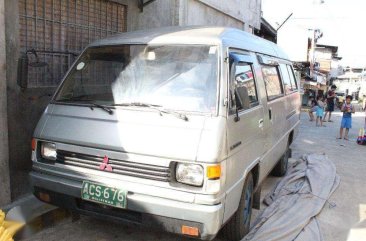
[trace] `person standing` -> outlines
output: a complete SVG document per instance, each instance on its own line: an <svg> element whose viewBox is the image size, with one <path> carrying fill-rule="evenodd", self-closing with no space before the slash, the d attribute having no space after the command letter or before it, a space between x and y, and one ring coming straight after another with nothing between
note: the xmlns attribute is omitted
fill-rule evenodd
<svg viewBox="0 0 366 241"><path fill-rule="evenodd" d="M313 100L312 98L310 108L308 114L309 112L309 119L310 121L314 121L315 120L313 112L316 112L318 105L317 107L317 102L314 98Z"/></svg>
<svg viewBox="0 0 366 241"><path fill-rule="evenodd" d="M326 100L327 104L327 108L323 119L324 122L328 113L329 113L328 120L328 122L334 122L331 119L331 114L334 110L335 100L336 96L335 91L337 87L334 85L332 85L330 90L327 93Z"/></svg>
<svg viewBox="0 0 366 241"><path fill-rule="evenodd" d="M317 99L316 117L316 124L317 128L319 126L325 127L325 125L323 125L323 121L324 109L325 103L323 102L324 100L323 96L318 96ZM320 120L320 125L318 124L319 122Z"/></svg>
<svg viewBox="0 0 366 241"><path fill-rule="evenodd" d="M343 112L343 115L341 123L340 131L340 135L338 139L342 139L343 135L343 129L347 129L345 131L344 139L348 141L348 137L349 129L352 128L352 113L355 113L355 109L351 103L352 99L352 95L348 95L345 102L342 106L341 108L341 112Z"/></svg>
<svg viewBox="0 0 366 241"><path fill-rule="evenodd" d="M366 95L363 95L363 109L365 112L365 121L364 128L366 131Z"/></svg>

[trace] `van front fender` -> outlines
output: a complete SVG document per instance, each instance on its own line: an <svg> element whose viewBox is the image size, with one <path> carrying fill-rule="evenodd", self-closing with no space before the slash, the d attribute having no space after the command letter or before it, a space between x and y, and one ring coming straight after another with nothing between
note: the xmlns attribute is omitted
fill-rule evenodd
<svg viewBox="0 0 366 241"><path fill-rule="evenodd" d="M248 174L254 170L256 166L258 166L260 162L259 158L254 161L244 170L243 174L238 181L234 183L230 188L229 186L227 192L226 190L225 203L225 209L223 219L223 224L225 224L232 216L237 210L238 209L241 196L244 185L245 180ZM254 180L256 180L255 174L254 176L253 174Z"/></svg>

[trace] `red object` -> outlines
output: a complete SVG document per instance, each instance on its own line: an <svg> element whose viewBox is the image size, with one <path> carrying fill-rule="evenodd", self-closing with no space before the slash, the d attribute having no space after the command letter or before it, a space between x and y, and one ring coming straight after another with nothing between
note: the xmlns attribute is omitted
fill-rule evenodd
<svg viewBox="0 0 366 241"><path fill-rule="evenodd" d="M366 145L366 137L365 130L364 128L360 128L359 135L358 133L357 143L360 145Z"/></svg>
<svg viewBox="0 0 366 241"><path fill-rule="evenodd" d="M36 140L33 138L31 142L31 146L33 151L35 150L36 146Z"/></svg>
<svg viewBox="0 0 366 241"><path fill-rule="evenodd" d="M106 156L104 156L103 161L104 162L100 164L99 168L100 170L104 170L110 172L114 171L113 170L112 166L109 164L108 164L109 162L109 158Z"/></svg>

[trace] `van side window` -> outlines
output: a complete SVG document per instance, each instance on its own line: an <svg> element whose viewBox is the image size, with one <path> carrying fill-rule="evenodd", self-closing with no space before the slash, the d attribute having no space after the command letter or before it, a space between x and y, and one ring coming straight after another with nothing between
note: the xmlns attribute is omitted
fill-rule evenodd
<svg viewBox="0 0 366 241"><path fill-rule="evenodd" d="M290 65L287 65L288 72L290 77L292 87L292 91L294 91L298 89L297 83L293 69Z"/></svg>
<svg viewBox="0 0 366 241"><path fill-rule="evenodd" d="M267 96L268 100L272 100L278 97L283 95L283 90L278 71L278 68L275 66L262 66L262 71L265 84L266 88Z"/></svg>
<svg viewBox="0 0 366 241"><path fill-rule="evenodd" d="M291 81L287 67L288 66L284 64L280 64L280 68L282 76L283 83L284 89L286 94L290 93L294 90L293 89Z"/></svg>
<svg viewBox="0 0 366 241"><path fill-rule="evenodd" d="M257 91L255 83L254 76L252 69L252 66L248 63L241 62L235 64L235 75L231 78L232 84L231 83L232 89L232 108L236 108L236 104L238 109L239 110L244 110L249 109L259 104L258 100ZM235 97L235 102L234 100Z"/></svg>

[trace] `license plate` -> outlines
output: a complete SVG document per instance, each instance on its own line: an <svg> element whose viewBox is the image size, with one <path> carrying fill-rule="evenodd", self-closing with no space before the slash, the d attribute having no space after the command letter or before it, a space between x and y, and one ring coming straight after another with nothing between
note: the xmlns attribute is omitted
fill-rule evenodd
<svg viewBox="0 0 366 241"><path fill-rule="evenodd" d="M81 199L86 200L115 207L122 208L126 208L127 200L126 201L127 191L116 188L108 187L97 183L93 183L88 181L83 181L81 192Z"/></svg>

